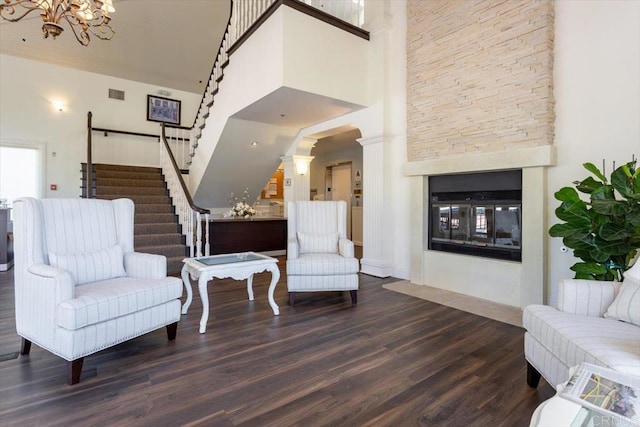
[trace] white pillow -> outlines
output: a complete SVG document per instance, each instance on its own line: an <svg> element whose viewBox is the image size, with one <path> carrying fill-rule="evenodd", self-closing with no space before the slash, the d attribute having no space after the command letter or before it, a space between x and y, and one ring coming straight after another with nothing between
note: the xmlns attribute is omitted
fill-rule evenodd
<svg viewBox="0 0 640 427"><path fill-rule="evenodd" d="M110 279L125 276L123 253L120 244L113 247L90 253L72 254L63 254L49 253L49 261L51 266L65 270L69 272L77 285Z"/></svg>
<svg viewBox="0 0 640 427"><path fill-rule="evenodd" d="M297 234L300 247L299 252L300 254L309 253L338 253L339 232L320 234L315 234L298 232Z"/></svg>
<svg viewBox="0 0 640 427"><path fill-rule="evenodd" d="M629 280L626 276L625 279L621 286L618 294L608 309L604 316L610 318L634 324L635 325L640 326L640 282L633 280Z"/></svg>

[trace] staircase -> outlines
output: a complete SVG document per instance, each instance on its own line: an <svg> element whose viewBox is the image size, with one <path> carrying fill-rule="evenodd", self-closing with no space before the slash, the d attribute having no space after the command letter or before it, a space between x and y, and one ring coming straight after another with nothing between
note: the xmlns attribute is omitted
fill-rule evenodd
<svg viewBox="0 0 640 427"><path fill-rule="evenodd" d="M181 229L160 168L101 164L92 164L94 188L93 197L100 199L130 198L135 203L134 231L134 247L136 252L159 254L167 257L167 272L172 275L179 274L182 267L182 261L188 254L188 249L185 245L185 238L181 233ZM86 164L82 163L83 197L86 197Z"/></svg>

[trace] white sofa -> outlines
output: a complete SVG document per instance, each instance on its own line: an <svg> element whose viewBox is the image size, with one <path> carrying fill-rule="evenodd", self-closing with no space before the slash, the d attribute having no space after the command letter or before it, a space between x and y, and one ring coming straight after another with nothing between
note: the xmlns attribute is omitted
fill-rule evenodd
<svg viewBox="0 0 640 427"><path fill-rule="evenodd" d="M607 367L630 374L640 376L640 262L636 262L626 273L623 283L585 280L564 280L559 283L557 308L541 305L531 305L526 307L523 314L523 325L527 331L524 338L524 350L527 363L527 383L532 387L537 387L541 375L554 388L568 380L570 368L586 362Z"/></svg>
<svg viewBox="0 0 640 427"><path fill-rule="evenodd" d="M15 309L17 333L23 338L21 354L29 354L31 342L67 360L67 383L72 384L79 382L84 357L111 346L165 326L170 340L174 339L181 314L182 281L178 278L166 276L166 260L164 256L134 252L133 230L134 226L134 204L130 199L106 200L84 199L41 199L23 198L15 201Z"/></svg>

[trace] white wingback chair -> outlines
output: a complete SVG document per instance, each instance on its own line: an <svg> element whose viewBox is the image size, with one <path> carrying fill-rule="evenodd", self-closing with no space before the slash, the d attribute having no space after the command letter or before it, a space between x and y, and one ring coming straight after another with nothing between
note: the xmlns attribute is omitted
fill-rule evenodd
<svg viewBox="0 0 640 427"><path fill-rule="evenodd" d="M170 340L175 338L181 310L182 283L180 279L166 276L166 257L134 252L134 204L130 199L107 200L85 199L45 199L21 198L14 202L15 283L15 307L17 332L22 338L21 354L29 354L31 342L67 360L67 383L72 384L79 382L84 356L165 326Z"/></svg>
<svg viewBox="0 0 640 427"><path fill-rule="evenodd" d="M346 201L297 201L288 203L287 281L289 294L289 305L295 305L295 292L340 291L350 291L352 304L357 304L358 276L359 269L358 261L354 256L354 243L346 238Z"/></svg>

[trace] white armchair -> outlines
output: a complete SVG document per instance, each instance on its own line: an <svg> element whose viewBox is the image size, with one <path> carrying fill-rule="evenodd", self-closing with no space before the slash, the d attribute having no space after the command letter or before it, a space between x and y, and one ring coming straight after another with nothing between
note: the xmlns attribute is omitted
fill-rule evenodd
<svg viewBox="0 0 640 427"><path fill-rule="evenodd" d="M527 363L527 383L532 387L537 387L541 375L553 388L569 379L570 368L584 362L603 366L640 377L640 262L636 262L633 267L625 272L625 278L622 283L602 281L568 279L559 282L557 308L541 305L530 305L525 308L523 315L523 325L527 331L524 338L524 352Z"/></svg>
<svg viewBox="0 0 640 427"><path fill-rule="evenodd" d="M14 203L15 281L15 307L17 332L22 338L21 354L28 354L33 343L67 360L67 381L70 385L79 382L84 357L98 351L162 327L166 326L169 340L175 339L181 308L182 283L180 279L166 276L166 257L158 255L136 253L133 246L134 204L130 199L106 200L84 199L45 199L21 198Z"/></svg>
<svg viewBox="0 0 640 427"><path fill-rule="evenodd" d="M358 276L359 269L358 261L354 256L354 243L346 238L346 201L298 201L288 203L287 283L289 294L289 305L295 305L295 292L340 291L350 291L353 306L357 304Z"/></svg>

